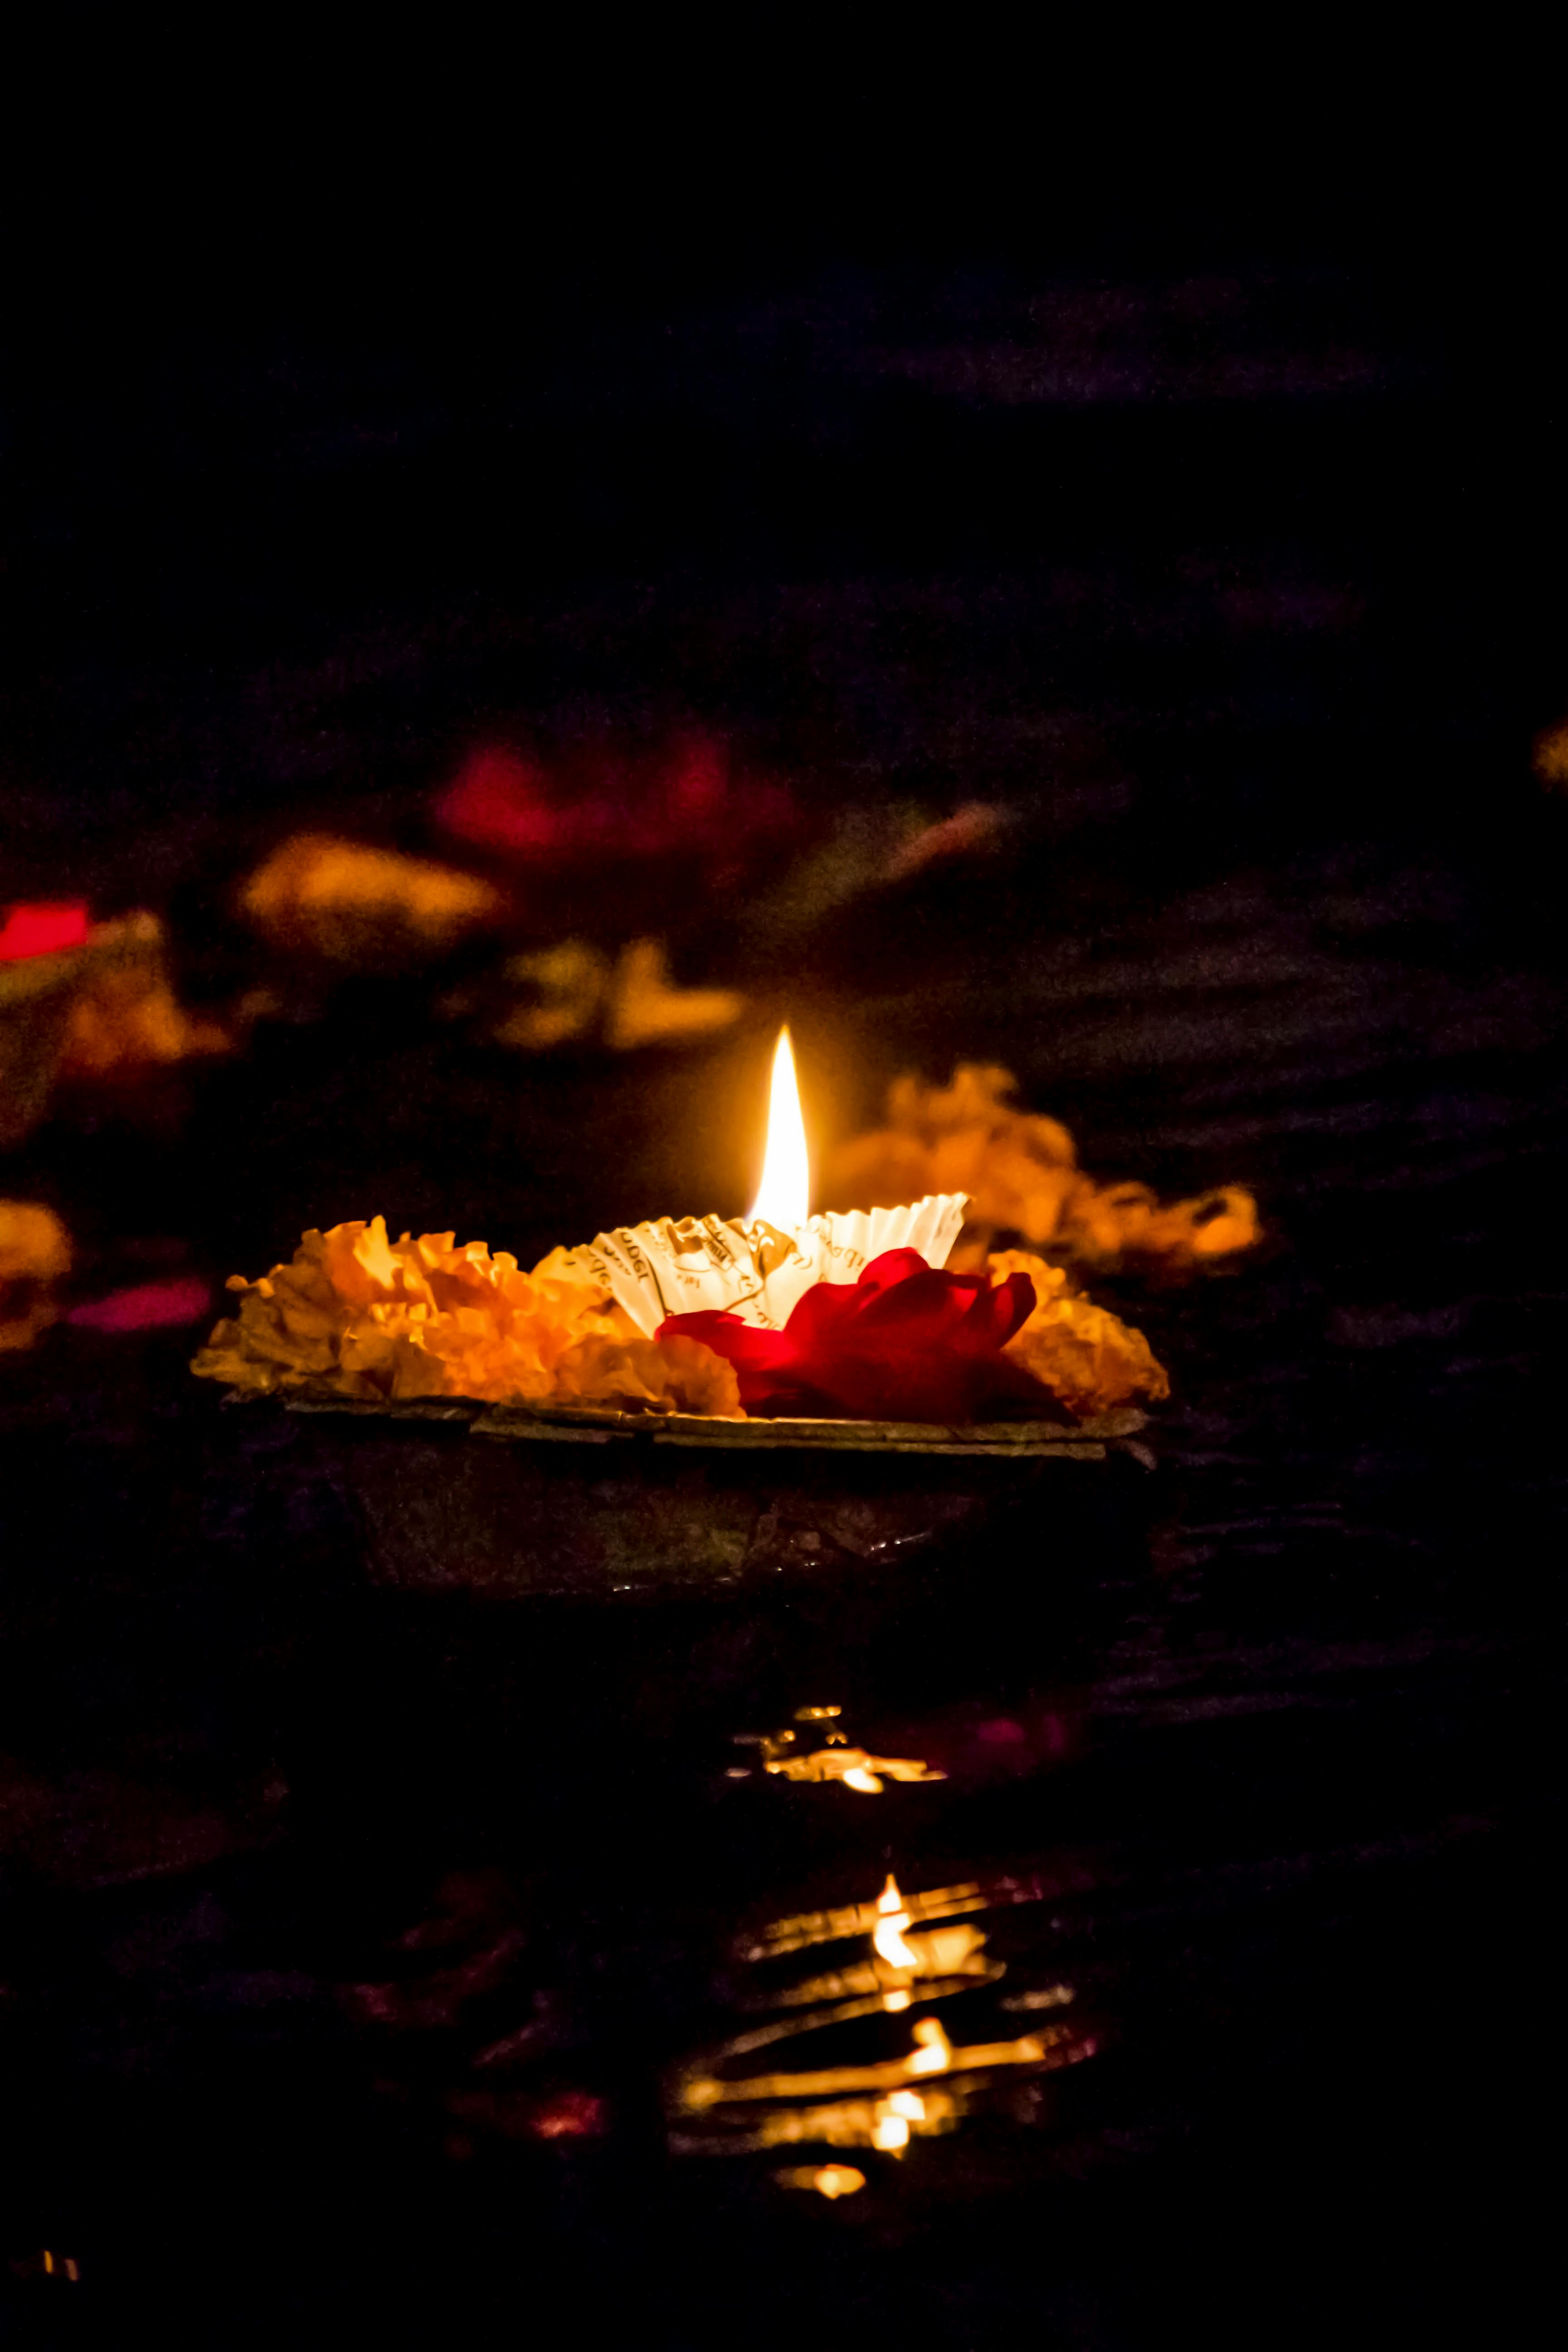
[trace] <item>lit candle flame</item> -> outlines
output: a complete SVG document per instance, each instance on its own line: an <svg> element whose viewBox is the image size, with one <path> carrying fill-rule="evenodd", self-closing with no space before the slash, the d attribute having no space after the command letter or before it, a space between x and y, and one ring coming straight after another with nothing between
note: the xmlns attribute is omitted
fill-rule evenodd
<svg viewBox="0 0 1568 2352"><path fill-rule="evenodd" d="M763 1222L784 1232L805 1225L809 1215L810 1177L808 1155L788 1025L779 1033L772 1070L769 1118L764 1164L760 1187L747 1222Z"/></svg>

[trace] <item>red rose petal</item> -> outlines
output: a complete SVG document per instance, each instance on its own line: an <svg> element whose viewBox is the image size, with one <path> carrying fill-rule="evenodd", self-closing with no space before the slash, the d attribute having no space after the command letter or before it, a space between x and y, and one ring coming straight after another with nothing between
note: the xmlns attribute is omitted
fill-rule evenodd
<svg viewBox="0 0 1568 2352"><path fill-rule="evenodd" d="M917 1252L906 1249L886 1253L865 1268L857 1284L816 1284L800 1298L784 1332L763 1330L714 1310L668 1318L657 1336L690 1336L726 1357L736 1369L742 1404L752 1414L797 1413L950 1423L973 1421L989 1405L1035 1396L1038 1385L1001 1352L1034 1309L1034 1286L1024 1273L994 1286L985 1276L930 1269Z"/></svg>

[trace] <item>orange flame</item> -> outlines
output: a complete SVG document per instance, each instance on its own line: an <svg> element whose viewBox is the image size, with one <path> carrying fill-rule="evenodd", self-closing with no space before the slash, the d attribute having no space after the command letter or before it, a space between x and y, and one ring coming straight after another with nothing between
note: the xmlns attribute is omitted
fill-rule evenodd
<svg viewBox="0 0 1568 2352"><path fill-rule="evenodd" d="M878 1901L879 1922L873 1932L873 1944L878 1954L892 1967L901 1969L917 1970L921 1957L906 1941L902 1931L911 1926L911 1916L906 1907L893 1874L889 1874L883 1891Z"/></svg>
<svg viewBox="0 0 1568 2352"><path fill-rule="evenodd" d="M783 2187L813 2190L830 2200L858 2192L866 2186L865 2175L855 2167L830 2163L826 2166L788 2168L775 2173L774 2178Z"/></svg>
<svg viewBox="0 0 1568 2352"><path fill-rule="evenodd" d="M762 1181L747 1222L763 1222L784 1232L805 1225L809 1214L810 1185L809 1160L788 1025L780 1030L772 1070L768 1133Z"/></svg>

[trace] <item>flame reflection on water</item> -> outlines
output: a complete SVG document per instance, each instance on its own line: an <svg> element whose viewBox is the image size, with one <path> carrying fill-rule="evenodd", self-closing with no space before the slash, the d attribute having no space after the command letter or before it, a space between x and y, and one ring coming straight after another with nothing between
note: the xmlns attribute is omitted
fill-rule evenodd
<svg viewBox="0 0 1568 2352"><path fill-rule="evenodd" d="M862 1794L881 1794L886 1780L919 1784L944 1780L947 1775L921 1758L879 1756L850 1743L843 1731L828 1730L820 1748L796 1752L797 1733L791 1727L770 1734L739 1736L742 1744L757 1748L765 1775L796 1782L837 1782ZM795 1722L823 1723L840 1717L842 1709L836 1705L796 1708ZM750 1777L744 1768L731 1771L731 1778Z"/></svg>
<svg viewBox="0 0 1568 2352"><path fill-rule="evenodd" d="M783 2187L814 2190L830 2200L857 2192L866 2186L866 2176L856 2168L837 2163L819 2167L814 2166L779 2168L773 2177Z"/></svg>
<svg viewBox="0 0 1568 2352"><path fill-rule="evenodd" d="M739 1948L743 1961L766 1962L822 1943L861 1940L862 1953L757 1998L750 2006L772 2011L771 2018L687 2063L669 2084L671 2145L678 2153L748 2154L784 2146L867 2148L898 2159L914 2139L951 2133L1003 2082L1072 2065L1094 2053L1095 2037L1067 2017L994 2041L955 2042L934 2006L994 1985L1006 1967L986 1951L986 1933L973 1926L919 1927L915 1924L1040 1898L1048 1891L1005 1881L988 1892L976 1881L904 1895L892 1874L875 1900L774 1921ZM741 2063L781 2043L918 2007L929 2012L912 2020L908 2045L898 2054L823 2066L742 2071ZM1075 1999L1072 1986L1055 1982L1013 1996L1013 2008L1068 2010ZM773 2176L786 2186L821 2188L810 2167Z"/></svg>

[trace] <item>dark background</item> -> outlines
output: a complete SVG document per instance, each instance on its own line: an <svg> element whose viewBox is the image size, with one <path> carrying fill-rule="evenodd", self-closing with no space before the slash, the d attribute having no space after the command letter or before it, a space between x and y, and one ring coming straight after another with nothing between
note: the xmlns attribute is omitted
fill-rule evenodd
<svg viewBox="0 0 1568 2352"><path fill-rule="evenodd" d="M787 1013L821 1124L861 1124L896 1069L1000 1058L1104 1174L1257 1188L1269 1241L1234 1277L1127 1305L1173 1370L1159 1473L1136 1509L1062 1520L887 1590L499 1623L370 1607L342 1518L290 1456L237 1456L177 1342L67 1331L5 1365L5 2250L79 2254L79 2288L0 2273L1 2324L20 2342L412 2340L437 2328L485 2344L545 2323L665 2345L892 2328L933 2343L1377 2340L1500 2328L1535 2240L1531 2133L1552 2110L1534 1889L1548 1881L1562 1500L1552 1374L1563 1294L1563 809L1531 771L1531 738L1564 709L1556 222L1540 191L1479 170L1477 115L1394 76L1353 120L1255 102L1235 141L1151 87L1079 121L1079 66L997 55L907 102L876 52L826 71L820 35L785 26L724 105L551 58L447 61L395 101L281 36L195 110L60 78L7 234L2 896L62 891L167 911L188 982L221 973L226 878L301 818L403 837L462 747L492 724L716 725L823 804L1000 797L1027 813L1013 856L830 923L786 969L711 923L691 949L745 975L756 1017L715 1055L531 1069L456 1043L404 998L352 1003L200 1076L173 1122L57 1121L4 1168L5 1190L65 1213L89 1284L165 1262L257 1272L306 1223L374 1212L529 1251L672 1204L738 1206L747 1168L734 1118ZM1014 1959L1078 1972L1108 2042L1047 2111L926 2144L840 2206L788 2198L756 2167L666 2157L656 2086L738 1997L723 1955L742 1919L1007 1863L1064 1889ZM861 1738L955 1759L941 1795L727 1786L732 1736L842 1697ZM543 2001L566 2018L538 2097L582 2094L607 2121L580 2141L452 2125L475 2051ZM489 1989L386 2034L344 1989L417 1967L395 1937L458 1903L443 1953L518 1948ZM992 1715L1067 1727L998 1782L970 1737Z"/></svg>

